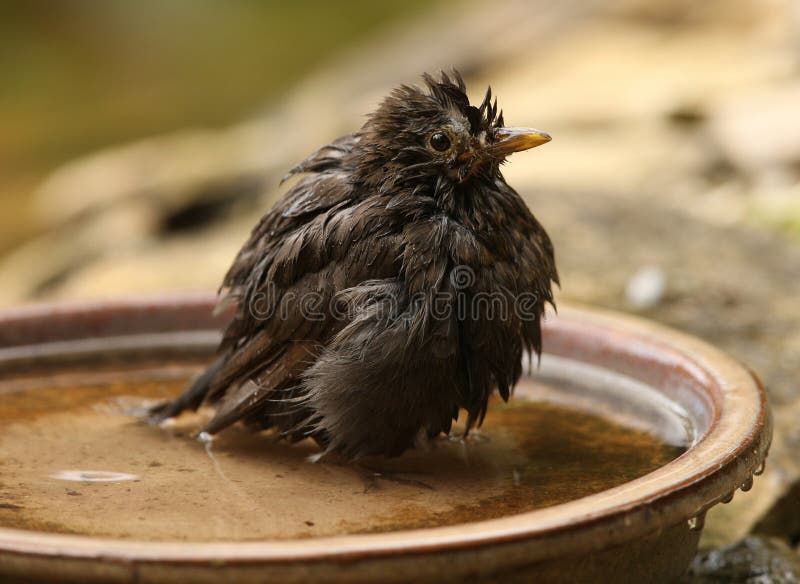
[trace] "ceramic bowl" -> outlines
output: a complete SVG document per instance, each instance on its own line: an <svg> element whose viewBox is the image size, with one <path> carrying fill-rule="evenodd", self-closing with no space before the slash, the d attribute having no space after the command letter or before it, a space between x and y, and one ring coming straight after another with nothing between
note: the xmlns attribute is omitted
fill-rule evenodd
<svg viewBox="0 0 800 584"><path fill-rule="evenodd" d="M584 308L563 307L546 321L541 375L584 376L612 379L588 394L579 383L570 399L577 408L584 401L610 417L621 412L641 411L637 423L663 435L666 419L658 408L678 410L691 440L683 454L653 471L611 489L549 507L493 519L439 527L300 539L233 542L136 541L0 527L0 580L27 579L88 582L283 582L670 582L681 574L695 552L706 509L729 500L737 489L748 490L765 459L771 436L771 419L764 391L755 377L739 363L700 340L636 318ZM34 369L43 355L79 353L98 339L168 338L191 352L208 353L221 323L211 317L212 296L186 296L177 298L148 298L96 304L35 306L8 311L0 316L0 376L16 375ZM624 384L646 385L660 397L647 408L630 410L630 394L614 390Z"/></svg>

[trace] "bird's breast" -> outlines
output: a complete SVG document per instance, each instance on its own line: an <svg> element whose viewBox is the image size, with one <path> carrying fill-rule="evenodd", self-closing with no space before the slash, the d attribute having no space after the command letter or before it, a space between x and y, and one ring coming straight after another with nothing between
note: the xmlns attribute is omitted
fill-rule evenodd
<svg viewBox="0 0 800 584"><path fill-rule="evenodd" d="M405 249L403 255L403 270L410 293L458 292L462 294L505 292L517 290L517 279L515 275L515 261L512 244L502 238L500 232L490 233L481 233L446 215L442 215L407 227L405 233Z"/></svg>

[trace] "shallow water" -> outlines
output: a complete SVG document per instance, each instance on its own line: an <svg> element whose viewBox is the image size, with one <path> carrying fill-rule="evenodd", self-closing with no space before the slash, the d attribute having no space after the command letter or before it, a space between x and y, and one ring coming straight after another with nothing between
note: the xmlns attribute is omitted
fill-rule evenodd
<svg viewBox="0 0 800 584"><path fill-rule="evenodd" d="M647 473L679 455L684 448L665 444L652 434L618 425L598 416L534 399L556 393L558 389L523 380L510 404L493 403L482 429L467 440L441 438L428 451L413 451L396 460L367 460L359 467L306 461L318 448L311 442L291 446L277 442L270 433L252 434L235 426L206 444L195 437L208 412L184 416L164 427L150 427L131 414L149 401L178 393L198 368L197 362L151 363L88 372L51 372L45 377L0 381L0 526L44 531L149 540L181 540L185 541L287 539L446 525L498 517L557 504L607 489Z"/></svg>

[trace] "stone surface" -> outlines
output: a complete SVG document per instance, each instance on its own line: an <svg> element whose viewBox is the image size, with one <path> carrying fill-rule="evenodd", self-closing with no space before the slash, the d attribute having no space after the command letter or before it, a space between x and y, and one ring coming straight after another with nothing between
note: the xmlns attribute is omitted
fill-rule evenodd
<svg viewBox="0 0 800 584"><path fill-rule="evenodd" d="M686 576L682 581L683 584L794 584L800 581L800 559L789 546L779 540L755 537L749 537L741 542L728 547L699 554L692 563Z"/></svg>
<svg viewBox="0 0 800 584"><path fill-rule="evenodd" d="M797 180L797 169L791 170L800 163L800 110L797 106L800 101L800 81L766 88L729 97L718 105L710 124L714 137L731 162L749 174L755 176L784 169Z"/></svg>

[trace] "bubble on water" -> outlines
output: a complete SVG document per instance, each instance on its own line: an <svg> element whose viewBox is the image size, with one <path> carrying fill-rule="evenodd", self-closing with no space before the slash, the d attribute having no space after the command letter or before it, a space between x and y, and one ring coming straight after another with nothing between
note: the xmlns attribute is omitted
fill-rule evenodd
<svg viewBox="0 0 800 584"><path fill-rule="evenodd" d="M51 474L50 477L54 479L76 482L116 482L133 481L141 479L140 475L107 471L81 470L64 470Z"/></svg>

